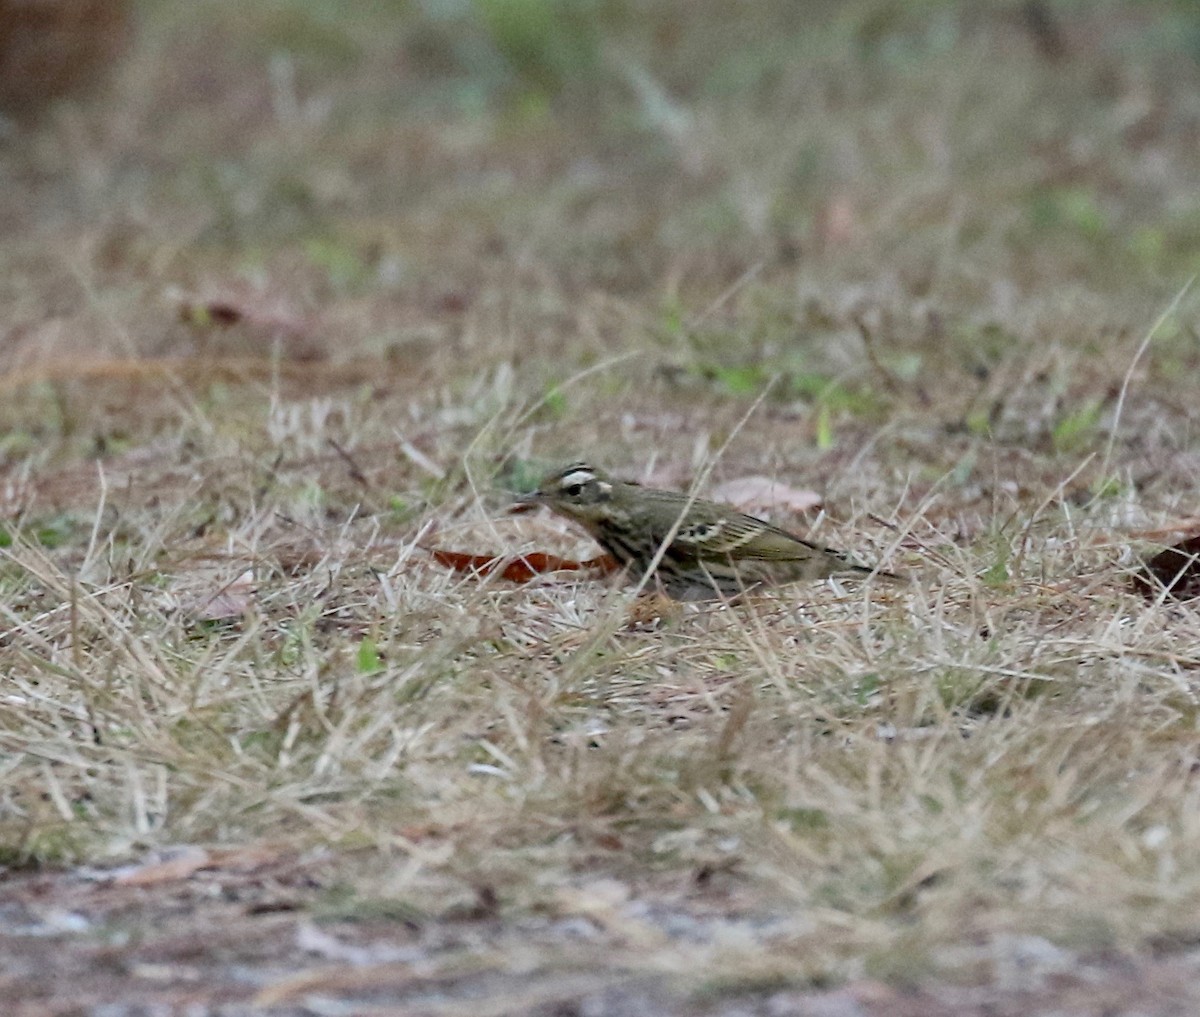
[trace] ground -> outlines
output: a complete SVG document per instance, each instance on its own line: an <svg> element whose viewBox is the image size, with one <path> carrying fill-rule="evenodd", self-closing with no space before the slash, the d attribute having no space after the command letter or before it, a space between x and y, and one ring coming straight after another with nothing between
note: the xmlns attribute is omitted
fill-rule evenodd
<svg viewBox="0 0 1200 1017"><path fill-rule="evenodd" d="M362 4L215 1L201 6L144 2L86 76L41 101L23 82L0 141L0 499L0 983L18 1015L224 1014L855 1015L1192 1014L1200 1007L1200 853L1197 606L1137 577L1146 557L1197 532L1200 219L1200 21L1187 3L641 3L531 0ZM560 519L508 510L546 468L582 457L634 481L736 499L759 476L778 483L755 511L904 579L795 584L730 605L645 603L618 582L565 571L519 583L451 571L428 551L591 558L597 548Z"/></svg>

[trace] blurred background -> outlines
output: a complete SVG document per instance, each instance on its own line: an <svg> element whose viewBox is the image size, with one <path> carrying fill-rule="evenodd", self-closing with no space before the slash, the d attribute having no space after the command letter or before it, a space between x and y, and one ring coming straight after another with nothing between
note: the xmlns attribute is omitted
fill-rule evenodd
<svg viewBox="0 0 1200 1017"><path fill-rule="evenodd" d="M1194 0L374 0L0 0L0 877L6 889L0 967L6 1000L54 992L66 1014L134 987L179 994L138 1012L201 1012L205 999L315 1009L342 992L380 1001L364 972L396 980L419 1012L608 1013L983 1013L988 978L1006 995L989 1013L1102 1013L1183 1013L1197 983L1196 614L1145 583L1150 605L1126 591L1144 547L1197 538L1200 332L1200 10ZM781 480L789 489L764 510L798 532L912 576L906 589L792 589L761 608L639 620L601 586L557 575L528 588L452 574L423 545L484 557L548 550L581 559L596 552L564 523L504 512L548 462L582 457L659 486ZM303 864L164 853L159 875L101 884L95 868L160 845L237 845L259 839ZM781 1003L765 994L866 979L863 1002ZM624 1007L619 994L671 976L685 1002ZM946 972L956 994L939 1010L911 991ZM91 863L51 891L51 864ZM85 967L110 995L80 991Z"/></svg>
<svg viewBox="0 0 1200 1017"><path fill-rule="evenodd" d="M773 377L797 400L825 393L834 417L865 412L847 377L872 372L871 392L912 385L913 405L968 425L978 406L943 405L930 380L982 379L1015 348L1099 357L1127 329L1143 329L1200 264L1200 19L1188 2L882 2L878 0L728 3L693 0L389 0L351 7L326 0L167 2L0 0L0 367L14 396L44 382L124 378L139 358L184 358L254 375L256 357L297 365L287 377L302 389L367 381L398 393L505 365L523 397L615 353L636 355L612 374L601 399L749 398ZM1057 385L1093 361L1063 354Z"/></svg>

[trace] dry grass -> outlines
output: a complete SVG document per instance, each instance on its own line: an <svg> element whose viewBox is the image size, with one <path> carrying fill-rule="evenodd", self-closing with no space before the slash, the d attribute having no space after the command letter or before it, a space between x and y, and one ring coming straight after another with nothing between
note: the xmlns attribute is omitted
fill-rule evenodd
<svg viewBox="0 0 1200 1017"><path fill-rule="evenodd" d="M506 982L497 1014L592 992L576 978L602 945L613 976L667 981L687 999L876 978L893 985L990 985L1108 955L1141 956L1194 944L1200 894L1196 606L1141 599L1127 585L1140 554L1195 525L1197 336L1195 152L1195 55L1162 41L1195 21L1166 4L1062 6L1053 37L1002 7L982 16L946 3L893 23L865 2L797 18L772 4L733 31L713 4L693 17L670 3L596 27L595 48L567 59L554 17L531 42L503 23L375 13L350 22L318 6L149 6L115 95L86 116L70 106L0 161L5 392L1 446L8 539L0 554L0 853L11 868L118 864L171 844L284 844L299 854L330 848L337 876L306 906L318 917L487 924L488 960L464 946L428 960L441 977L522 969L521 935L553 978L528 999ZM682 608L636 624L625 591L559 576L521 587L454 576L428 560L422 541L483 553L535 548L588 555L589 545L550 519L506 517L506 481L576 452L665 485L763 472L827 495L816 536L911 576L907 586L799 586L734 607ZM276 1004L311 991L308 982L273 989Z"/></svg>

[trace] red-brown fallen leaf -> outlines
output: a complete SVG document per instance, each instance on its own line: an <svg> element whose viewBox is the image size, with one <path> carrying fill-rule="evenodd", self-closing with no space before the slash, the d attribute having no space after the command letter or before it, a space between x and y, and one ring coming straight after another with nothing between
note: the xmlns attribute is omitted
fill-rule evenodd
<svg viewBox="0 0 1200 1017"><path fill-rule="evenodd" d="M604 574L619 570L619 564L606 554L583 562L565 558L545 552L536 551L517 556L507 555L478 555L438 548L427 548L435 561L458 572L470 572L481 576L499 572L502 578L515 582L527 582L538 575L562 570L597 570Z"/></svg>
<svg viewBox="0 0 1200 1017"><path fill-rule="evenodd" d="M1132 580L1134 588L1148 599L1156 599L1165 591L1166 595L1178 600L1186 600L1200 597L1200 534L1196 534L1148 559L1140 571L1134 574Z"/></svg>

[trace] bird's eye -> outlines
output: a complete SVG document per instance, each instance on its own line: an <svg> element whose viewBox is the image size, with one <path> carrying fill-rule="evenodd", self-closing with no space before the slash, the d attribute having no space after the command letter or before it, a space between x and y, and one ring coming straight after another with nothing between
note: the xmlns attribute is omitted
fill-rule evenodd
<svg viewBox="0 0 1200 1017"><path fill-rule="evenodd" d="M580 483L574 483L564 488L564 493L570 497L578 497L582 492L584 486Z"/></svg>

